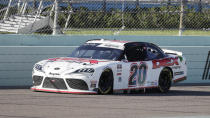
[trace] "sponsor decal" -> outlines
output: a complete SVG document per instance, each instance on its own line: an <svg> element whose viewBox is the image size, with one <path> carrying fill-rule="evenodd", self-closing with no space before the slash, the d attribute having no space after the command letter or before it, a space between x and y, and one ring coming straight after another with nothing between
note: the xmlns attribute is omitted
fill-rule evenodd
<svg viewBox="0 0 210 118"><path fill-rule="evenodd" d="M117 64L117 69L122 69L122 64Z"/></svg>
<svg viewBox="0 0 210 118"><path fill-rule="evenodd" d="M51 73L51 72L48 74L56 76L54 75L61 75L58 73Z"/></svg>
<svg viewBox="0 0 210 118"><path fill-rule="evenodd" d="M119 48L119 46L118 45L110 44L102 44L97 46L98 47L102 47L115 48Z"/></svg>
<svg viewBox="0 0 210 118"><path fill-rule="evenodd" d="M122 70L117 70L118 73L122 72Z"/></svg>
<svg viewBox="0 0 210 118"><path fill-rule="evenodd" d="M59 69L61 68L58 67L54 68L54 70L61 70Z"/></svg>
<svg viewBox="0 0 210 118"><path fill-rule="evenodd" d="M179 75L183 75L184 73L184 71L179 71L181 72L175 72L174 74L175 76Z"/></svg>
<svg viewBox="0 0 210 118"><path fill-rule="evenodd" d="M116 48L120 47L117 45L106 44L104 46Z"/></svg>
<svg viewBox="0 0 210 118"><path fill-rule="evenodd" d="M158 81L156 79L154 82L155 87L156 86L158 85Z"/></svg>
<svg viewBox="0 0 210 118"><path fill-rule="evenodd" d="M117 73L117 76L123 75L121 73Z"/></svg>
<svg viewBox="0 0 210 118"><path fill-rule="evenodd" d="M97 81L93 80L89 82L91 83L90 87L92 88L96 88Z"/></svg>
<svg viewBox="0 0 210 118"><path fill-rule="evenodd" d="M139 65L136 63L132 63L130 69L129 83L128 81L129 85L127 86L131 87L134 87L138 85L143 85L145 83L147 72L148 67L147 67L146 63L142 62L141 61Z"/></svg>
<svg viewBox="0 0 210 118"><path fill-rule="evenodd" d="M174 66L170 68L174 69L180 69L182 67L180 66Z"/></svg>
<svg viewBox="0 0 210 118"><path fill-rule="evenodd" d="M89 60L90 64L98 64L98 61L96 60Z"/></svg>
<svg viewBox="0 0 210 118"><path fill-rule="evenodd" d="M122 64L117 64L117 73L118 71L117 76L119 72L120 74L122 71Z"/></svg>
<svg viewBox="0 0 210 118"><path fill-rule="evenodd" d="M181 77L183 78L179 78L172 81L175 83L188 79L185 77Z"/></svg>
<svg viewBox="0 0 210 118"><path fill-rule="evenodd" d="M57 81L53 79L49 81L51 81L51 82L55 83Z"/></svg>
<svg viewBox="0 0 210 118"><path fill-rule="evenodd" d="M52 58L47 60L50 61L64 61L73 62L80 63L89 62L91 64L98 64L100 62L108 62L106 61L101 61L90 59L76 58L60 57L62 58Z"/></svg>
<svg viewBox="0 0 210 118"><path fill-rule="evenodd" d="M158 60L154 60L152 61L153 65L153 69L154 69L167 66L179 65L178 61L178 57L174 58L167 58Z"/></svg>
<svg viewBox="0 0 210 118"><path fill-rule="evenodd" d="M148 81L147 84L151 86L157 86L158 84L157 80L153 81Z"/></svg>
<svg viewBox="0 0 210 118"><path fill-rule="evenodd" d="M206 61L206 63L204 68L203 77L202 75L202 80L208 80L206 79L210 80L210 52L209 50L208 55Z"/></svg>
<svg viewBox="0 0 210 118"><path fill-rule="evenodd" d="M178 56L178 57L182 63L183 60L183 57L182 56Z"/></svg>
<svg viewBox="0 0 210 118"><path fill-rule="evenodd" d="M120 76L118 79L118 82L121 82L122 80L122 78Z"/></svg>

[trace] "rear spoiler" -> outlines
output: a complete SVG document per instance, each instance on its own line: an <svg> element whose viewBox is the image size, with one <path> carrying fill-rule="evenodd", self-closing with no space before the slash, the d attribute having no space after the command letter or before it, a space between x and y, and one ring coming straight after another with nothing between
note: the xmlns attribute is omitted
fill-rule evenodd
<svg viewBox="0 0 210 118"><path fill-rule="evenodd" d="M172 54L180 56L182 56L182 52L171 50L165 49L161 49L163 50L165 54Z"/></svg>

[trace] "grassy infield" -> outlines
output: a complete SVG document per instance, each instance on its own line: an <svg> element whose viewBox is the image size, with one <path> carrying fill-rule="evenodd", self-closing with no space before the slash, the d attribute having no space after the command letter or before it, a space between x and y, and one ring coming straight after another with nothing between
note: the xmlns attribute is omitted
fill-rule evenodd
<svg viewBox="0 0 210 118"><path fill-rule="evenodd" d="M118 34L121 35L139 35L156 36L178 36L178 30L137 30L133 31L122 31ZM100 30L83 30L79 31L65 31L64 34L75 35L88 35L86 34L91 35L113 35L116 31ZM185 36L210 36L210 31L193 30L187 30L185 31L184 31L182 35Z"/></svg>

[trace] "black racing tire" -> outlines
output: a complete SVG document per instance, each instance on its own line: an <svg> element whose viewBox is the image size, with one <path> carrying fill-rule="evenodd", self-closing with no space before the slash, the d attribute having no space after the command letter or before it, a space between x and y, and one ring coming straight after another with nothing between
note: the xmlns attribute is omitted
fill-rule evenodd
<svg viewBox="0 0 210 118"><path fill-rule="evenodd" d="M158 90L162 93L167 93L169 90L171 86L172 80L172 73L168 68L164 68L161 72L159 77L158 86Z"/></svg>
<svg viewBox="0 0 210 118"><path fill-rule="evenodd" d="M99 78L98 90L98 94L104 94L102 95L108 94L112 94L113 92L113 74L111 70L109 69L108 69L104 70L104 71L101 75L100 80Z"/></svg>

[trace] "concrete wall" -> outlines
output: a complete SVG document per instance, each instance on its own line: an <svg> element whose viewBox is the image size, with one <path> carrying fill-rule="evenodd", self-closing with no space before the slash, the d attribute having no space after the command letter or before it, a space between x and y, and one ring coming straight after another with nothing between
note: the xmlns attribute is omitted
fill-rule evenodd
<svg viewBox="0 0 210 118"><path fill-rule="evenodd" d="M98 36L94 35L78 36L67 36L63 35L59 36L51 36L29 35L12 35L0 34L0 86L28 86L32 85L31 73L33 64L43 59L55 57L65 56L69 55L72 51L74 49L88 40L97 38L114 39L120 40L137 41L151 42L156 44L164 48L171 49L183 52L188 61L188 80L184 83L210 83L210 80L202 80L202 76L208 53L210 49L210 37L188 36L179 37L177 36Z"/></svg>

